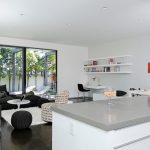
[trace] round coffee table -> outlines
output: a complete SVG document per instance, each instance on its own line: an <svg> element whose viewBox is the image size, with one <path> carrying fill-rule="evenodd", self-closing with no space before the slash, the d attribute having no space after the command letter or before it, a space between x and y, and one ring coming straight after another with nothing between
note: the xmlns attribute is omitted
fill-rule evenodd
<svg viewBox="0 0 150 150"><path fill-rule="evenodd" d="M23 99L23 100L18 99L14 99L12 100L8 100L7 103L17 105L18 107L18 109L20 109L20 105L27 104L31 102L28 100Z"/></svg>

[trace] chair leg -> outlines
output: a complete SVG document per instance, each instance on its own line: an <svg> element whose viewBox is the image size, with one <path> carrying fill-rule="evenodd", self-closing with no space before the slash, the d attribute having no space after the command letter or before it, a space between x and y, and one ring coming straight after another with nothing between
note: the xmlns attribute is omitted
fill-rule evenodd
<svg viewBox="0 0 150 150"><path fill-rule="evenodd" d="M78 90L78 98L79 100L80 93Z"/></svg>
<svg viewBox="0 0 150 150"><path fill-rule="evenodd" d="M83 91L83 101L85 101L85 93Z"/></svg>

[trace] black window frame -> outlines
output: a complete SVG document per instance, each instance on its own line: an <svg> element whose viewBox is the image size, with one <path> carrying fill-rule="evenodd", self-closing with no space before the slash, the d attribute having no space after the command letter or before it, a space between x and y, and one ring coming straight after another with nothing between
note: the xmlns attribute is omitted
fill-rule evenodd
<svg viewBox="0 0 150 150"><path fill-rule="evenodd" d="M55 49L40 48L34 47L27 47L21 46L7 45L0 44L0 47L11 47L18 48L22 49L22 94L25 94L26 92L26 53L27 49L35 49L44 50L55 51L56 53L56 92L57 94L58 86L58 82L57 84L58 78L58 72L57 74L58 70L58 66L57 68L58 62L58 51Z"/></svg>

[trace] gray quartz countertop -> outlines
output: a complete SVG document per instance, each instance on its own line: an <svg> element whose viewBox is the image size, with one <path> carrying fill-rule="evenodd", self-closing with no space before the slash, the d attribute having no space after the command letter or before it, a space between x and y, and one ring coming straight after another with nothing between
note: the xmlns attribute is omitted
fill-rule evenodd
<svg viewBox="0 0 150 150"><path fill-rule="evenodd" d="M114 130L139 124L150 121L150 98L149 98L145 96L140 96L142 97L129 98L125 98L113 100L111 105L108 105L108 101L101 101L87 102L70 104L53 106L55 107L52 108L53 111L61 114L88 124L106 131Z"/></svg>

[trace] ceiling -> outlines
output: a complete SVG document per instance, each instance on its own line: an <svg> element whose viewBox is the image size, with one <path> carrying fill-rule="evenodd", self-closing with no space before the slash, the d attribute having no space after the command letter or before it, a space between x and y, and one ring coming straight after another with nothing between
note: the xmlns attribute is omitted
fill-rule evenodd
<svg viewBox="0 0 150 150"><path fill-rule="evenodd" d="M111 41L126 38L142 35L150 34L150 0L0 0L0 36L8 37L12 37L33 40L50 42L66 44L87 46L93 44Z"/></svg>

